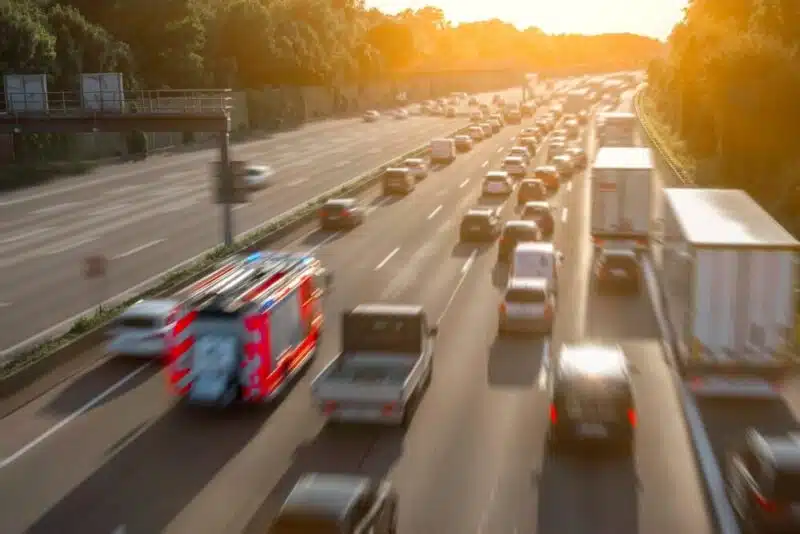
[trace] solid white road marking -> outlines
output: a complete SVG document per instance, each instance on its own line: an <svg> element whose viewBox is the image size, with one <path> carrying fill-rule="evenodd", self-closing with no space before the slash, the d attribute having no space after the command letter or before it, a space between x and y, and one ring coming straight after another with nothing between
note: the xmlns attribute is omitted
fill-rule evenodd
<svg viewBox="0 0 800 534"><path fill-rule="evenodd" d="M166 241L166 239L159 239L144 244L112 257L112 260L117 260L122 259L137 253Z"/></svg>
<svg viewBox="0 0 800 534"><path fill-rule="evenodd" d="M115 392L152 365L152 362L148 362L128 374L77 410L53 426L10 456L0 461L0 470L4 469L16 461L66 426L92 409L101 403Z"/></svg>
<svg viewBox="0 0 800 534"><path fill-rule="evenodd" d="M428 220L430 220L434 217L436 216L436 215L443 207L444 206L440 205L430 213L428 217Z"/></svg>
<svg viewBox="0 0 800 534"><path fill-rule="evenodd" d="M292 187L300 185L308 181L308 178L300 178L287 183L286 185L289 187Z"/></svg>
<svg viewBox="0 0 800 534"><path fill-rule="evenodd" d="M399 252L400 248L398 247L397 247L390 253L375 267L375 271L379 270L382 268Z"/></svg>
<svg viewBox="0 0 800 534"><path fill-rule="evenodd" d="M13 304L10 302L0 302L0 308L10 307Z"/></svg>
<svg viewBox="0 0 800 534"><path fill-rule="evenodd" d="M71 241L59 246L39 251L39 255L56 255L79 247L97 240L97 236L91 236L85 238Z"/></svg>
<svg viewBox="0 0 800 534"><path fill-rule="evenodd" d="M334 168L342 168L350 164L351 162L352 161L346 159L340 161L335 164L334 163Z"/></svg>
<svg viewBox="0 0 800 534"><path fill-rule="evenodd" d="M568 215L568 208L564 207L562 211L562 215L561 219L562 223L565 223L567 221Z"/></svg>
<svg viewBox="0 0 800 534"><path fill-rule="evenodd" d="M32 214L44 215L45 214L54 214L63 212L82 204L82 202L69 202L65 203L56 205L43 208L33 211Z"/></svg>
<svg viewBox="0 0 800 534"><path fill-rule="evenodd" d="M487 160L485 161L481 164L482 165L480 166L485 168L489 163L489 161Z"/></svg>
<svg viewBox="0 0 800 534"><path fill-rule="evenodd" d="M571 192L572 190L572 182L568 182L566 188L568 192Z"/></svg>
<svg viewBox="0 0 800 534"><path fill-rule="evenodd" d="M477 254L477 251L473 250L469 257L464 264L461 271L462 274L468 272L474 262L475 258Z"/></svg>
<svg viewBox="0 0 800 534"><path fill-rule="evenodd" d="M465 179L459 186L459 188L463 188L469 183L470 179Z"/></svg>
<svg viewBox="0 0 800 534"><path fill-rule="evenodd" d="M504 147L500 146L502 147L500 147L497 149L497 153L499 153L503 151Z"/></svg>
<svg viewBox="0 0 800 534"><path fill-rule="evenodd" d="M478 251L473 251L470 256L466 261L461 271L461 276L442 312L438 319L437 323L440 323L446 315L455 299L459 291L467 277L474 262L477 252Z"/></svg>

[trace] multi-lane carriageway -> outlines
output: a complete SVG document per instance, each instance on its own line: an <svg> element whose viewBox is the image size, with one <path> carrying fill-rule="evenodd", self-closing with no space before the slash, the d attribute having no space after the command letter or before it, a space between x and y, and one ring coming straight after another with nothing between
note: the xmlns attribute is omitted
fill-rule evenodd
<svg viewBox="0 0 800 534"><path fill-rule="evenodd" d="M433 173L408 199L386 200L369 193L363 199L375 208L365 225L348 233L323 234L310 227L280 244L291 250L312 250L336 273L336 288L326 303L329 325L320 355L310 371L274 410L236 410L217 413L174 407L157 366L115 360L102 362L0 420L0 532L37 534L182 533L259 533L299 474L309 471L345 471L392 477L400 494L400 532L412 534L634 534L710 533L712 529L683 417L659 343L659 332L646 294L635 300L597 297L589 292L588 187L584 176L577 177L552 200L558 207L556 241L566 255L556 329L550 341L496 339L497 307L504 275L495 268L495 248L458 245L457 228L462 212L477 202L482 174L496 167L513 142L514 128L506 129L448 167ZM406 435L392 430L326 428L310 400L308 381L338 350L337 312L358 303L378 300L419 303L441 321L434 382ZM542 355L548 347L589 336L619 340L641 372L635 377L640 406L635 458L594 461L550 457L543 452L548 407L540 387ZM585 140L590 154L595 150L591 131Z"/></svg>
<svg viewBox="0 0 800 534"><path fill-rule="evenodd" d="M221 243L220 213L211 202L210 163L218 158L218 150L210 149L192 153L153 157L143 162L107 167L92 174L0 197L0 353L64 321L67 326L75 315L96 306L101 299L112 297L151 280L166 270ZM276 134L269 138L233 146L233 157L274 167L273 186L252 196L249 203L235 208L234 221L236 232L244 232L389 160L467 124L466 118L414 116L403 122L389 118L370 124L357 119L332 120L309 124L297 130ZM110 260L108 279L92 284L82 278L82 263L86 255L103 254ZM466 102L459 110L466 116Z"/></svg>

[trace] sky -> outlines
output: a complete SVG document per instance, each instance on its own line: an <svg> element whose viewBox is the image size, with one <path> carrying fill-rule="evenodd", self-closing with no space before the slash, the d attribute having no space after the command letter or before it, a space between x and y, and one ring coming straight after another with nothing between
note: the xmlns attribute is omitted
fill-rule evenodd
<svg viewBox="0 0 800 534"><path fill-rule="evenodd" d="M646 35L665 40L672 28L682 18L682 11L689 0L468 0L366 0L367 6L377 8L388 13L395 13L408 8L417 9L430 5L441 8L452 23L468 22L498 18L522 28L535 25L547 33L583 33L588 34L629 32Z"/></svg>

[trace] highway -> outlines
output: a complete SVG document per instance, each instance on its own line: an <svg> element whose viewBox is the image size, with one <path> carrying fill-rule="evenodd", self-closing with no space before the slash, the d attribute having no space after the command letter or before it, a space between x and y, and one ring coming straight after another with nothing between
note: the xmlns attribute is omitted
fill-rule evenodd
<svg viewBox="0 0 800 534"><path fill-rule="evenodd" d="M218 151L209 149L190 153L153 157L143 162L105 167L88 176L73 178L0 197L0 351L10 350L22 342L97 305L222 242L221 209L211 201L210 163L218 158ZM429 141L467 124L466 120L414 115L403 121L386 117L375 123L364 123L360 118L324 121L232 147L232 158L269 165L276 171L271 187L252 196L249 203L235 208L234 221L236 232L245 232L321 193L347 181ZM110 260L108 275L104 280L84 280L82 272L84 258L100 253Z"/></svg>
<svg viewBox="0 0 800 534"><path fill-rule="evenodd" d="M124 526L128 534L175 533L263 533L268 522L299 475L309 471L357 472L391 477L400 492L400 534L635 534L712 533L702 488L648 298L598 297L589 292L588 186L583 175L566 184L552 202L559 207L555 240L565 254L556 327L552 340L496 339L497 311L504 276L495 266L496 248L458 245L457 230L462 212L478 202L480 180L486 171L497 167L514 140L515 128L510 126L445 169L431 174L410 197L389 201L368 193L363 200L374 207L365 225L347 233L324 234L310 227L285 241L286 249L314 251L335 273L335 287L325 305L329 321L319 359L275 410L235 410L218 413L174 407L156 365L108 360L66 382L0 420L0 532L39 534L109 534ZM310 400L308 382L339 349L338 312L359 303L379 300L422 304L440 324L434 381L408 430L327 427ZM547 350L586 336L619 341L641 372L635 378L640 420L633 461L601 457L588 460L549 457L544 451L548 401L540 387L542 359ZM595 146L590 132L586 147L591 156Z"/></svg>

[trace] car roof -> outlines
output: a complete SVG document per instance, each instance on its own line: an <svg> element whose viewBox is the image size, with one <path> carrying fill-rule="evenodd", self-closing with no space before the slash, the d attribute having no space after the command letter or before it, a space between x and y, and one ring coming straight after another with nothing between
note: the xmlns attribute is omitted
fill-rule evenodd
<svg viewBox="0 0 800 534"><path fill-rule="evenodd" d="M528 152L528 148L524 146L518 145L514 145L516 146L512 146L510 150L512 152L516 150L517 151L521 151Z"/></svg>
<svg viewBox="0 0 800 534"><path fill-rule="evenodd" d="M461 139L466 140L471 140L471 138L467 135L461 134L454 136L454 139L459 140Z"/></svg>
<svg viewBox="0 0 800 534"><path fill-rule="evenodd" d="M518 156L506 156L504 159L504 161L516 162L522 162L523 160L524 159Z"/></svg>
<svg viewBox="0 0 800 534"><path fill-rule="evenodd" d="M471 208L466 211L465 216L469 215L480 216L490 216L496 214L496 210L491 208L483 208L477 207L479 208Z"/></svg>
<svg viewBox="0 0 800 534"><path fill-rule="evenodd" d="M573 146L566 149L568 150L566 151L578 153L579 152L584 152L584 149L580 147Z"/></svg>
<svg viewBox="0 0 800 534"><path fill-rule="evenodd" d="M292 516L296 515L332 517L341 518L347 513L367 490L371 484L370 479L354 475L320 474L306 474L299 480L290 493L281 509L280 515Z"/></svg>
<svg viewBox="0 0 800 534"><path fill-rule="evenodd" d="M530 201L523 204L523 209L531 207L529 208L543 209L550 210L551 207L548 201Z"/></svg>
<svg viewBox="0 0 800 534"><path fill-rule="evenodd" d="M562 345L559 356L559 369L564 373L574 375L578 374L582 375L587 374L603 378L626 378L628 366L624 351L619 345L589 342Z"/></svg>
<svg viewBox="0 0 800 534"><path fill-rule="evenodd" d="M620 248L616 249L612 248L613 249L603 249L601 254L606 257L624 257L634 259L638 259L635 251L630 249Z"/></svg>
<svg viewBox="0 0 800 534"><path fill-rule="evenodd" d="M490 171L486 174L485 178L489 179L494 178L508 178L509 174L505 171Z"/></svg>
<svg viewBox="0 0 800 534"><path fill-rule="evenodd" d="M389 173L390 172L401 172L406 173L410 170L406 167L389 167L391 168L387 168L385 172Z"/></svg>
<svg viewBox="0 0 800 534"><path fill-rule="evenodd" d="M165 316L170 314L179 304L178 300L168 299L148 299L138 301L121 313L121 316Z"/></svg>
<svg viewBox="0 0 800 534"><path fill-rule="evenodd" d="M558 172L556 167L552 165L545 165L543 166L539 166L534 169L534 172L541 172L556 173Z"/></svg>
<svg viewBox="0 0 800 534"><path fill-rule="evenodd" d="M407 316L416 316L424 313L423 307L419 305L389 304L382 303L360 304L351 310L352 314L374 315Z"/></svg>
<svg viewBox="0 0 800 534"><path fill-rule="evenodd" d="M504 228L521 228L525 227L534 228L539 228L535 221L519 220L511 220L504 223Z"/></svg>
<svg viewBox="0 0 800 534"><path fill-rule="evenodd" d="M554 162L555 160L562 161L570 161L570 157L566 155L562 154L558 155L553 157Z"/></svg>
<svg viewBox="0 0 800 534"><path fill-rule="evenodd" d="M536 185L542 186L544 185L542 180L541 179L533 178L524 178L524 179L520 181L520 186L525 185L531 186Z"/></svg>
<svg viewBox="0 0 800 534"><path fill-rule="evenodd" d="M412 163L414 164L423 163L425 160L421 158L408 158L404 160L404 163Z"/></svg>
<svg viewBox="0 0 800 534"><path fill-rule="evenodd" d="M553 254L555 251L555 245L551 242L524 242L516 245L516 253L525 252L531 252L539 254Z"/></svg>
<svg viewBox="0 0 800 534"><path fill-rule="evenodd" d="M507 284L506 290L539 290L546 291L550 285L548 279L543 277L512 277Z"/></svg>
<svg viewBox="0 0 800 534"><path fill-rule="evenodd" d="M356 199L352 198L335 198L333 199L329 199L325 202L325 206L342 206L351 205L356 203Z"/></svg>

